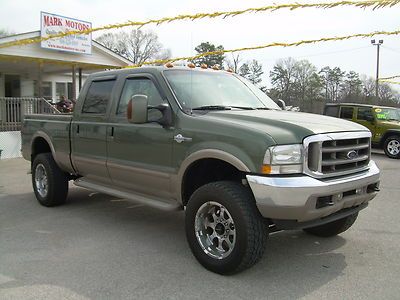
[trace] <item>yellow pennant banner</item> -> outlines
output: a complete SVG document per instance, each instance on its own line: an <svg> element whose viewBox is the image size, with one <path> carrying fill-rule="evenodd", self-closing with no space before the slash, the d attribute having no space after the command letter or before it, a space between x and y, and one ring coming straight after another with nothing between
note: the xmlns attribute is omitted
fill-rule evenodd
<svg viewBox="0 0 400 300"><path fill-rule="evenodd" d="M283 9L294 10L304 8L319 8L326 9L344 6L351 6L359 8L372 8L373 10L386 7L391 7L400 4L400 0L368 0L366 1L344 1L313 3L293 3L272 5L255 8L249 8L241 10L231 11L223 11L208 13L186 14L170 17L166 17L158 19L153 19L145 21L128 21L123 23L113 24L103 26L80 31L78 30L54 34L46 37L40 37L31 39L27 39L0 44L0 48L3 48L13 46L19 46L36 43L47 40L57 38L61 38L69 35L82 34L90 34L90 33L104 30L121 28L131 26L135 26L142 27L146 25L153 24L159 25L165 23L182 20L189 20L193 21L198 19L222 17L222 18L239 16L240 15L249 13L268 12L272 12Z"/></svg>
<svg viewBox="0 0 400 300"><path fill-rule="evenodd" d="M228 53L262 49L273 47L287 47L318 43L323 42L335 41L339 41L351 39L356 38L365 38L372 37L376 35L387 35L387 36L400 34L400 29L395 31L376 31L368 33L362 33L344 36L331 37L327 37L318 39L306 40L288 43L282 42L276 42L258 46L238 48L234 49L226 50L221 50L209 52L205 52L194 56L184 57L180 57L169 59L157 60L146 62L140 64L124 67L127 68L134 68L139 67L143 65L155 65L164 64L170 62L174 62L183 60L188 61L192 61L199 58L208 56L213 55L218 55Z"/></svg>

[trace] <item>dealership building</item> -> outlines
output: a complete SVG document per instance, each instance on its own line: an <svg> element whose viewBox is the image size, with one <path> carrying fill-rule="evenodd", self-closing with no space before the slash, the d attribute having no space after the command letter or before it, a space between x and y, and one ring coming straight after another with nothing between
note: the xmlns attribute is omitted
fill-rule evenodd
<svg viewBox="0 0 400 300"><path fill-rule="evenodd" d="M75 101L87 76L94 72L104 70L124 67L130 65L130 61L93 40L91 34L71 35L60 38L53 38L39 42L30 42L38 39L70 30L91 29L91 23L47 13L41 13L41 30L13 35L0 38L0 159L20 156L20 129L24 115L31 113L58 113L52 104L59 101L62 95Z"/></svg>

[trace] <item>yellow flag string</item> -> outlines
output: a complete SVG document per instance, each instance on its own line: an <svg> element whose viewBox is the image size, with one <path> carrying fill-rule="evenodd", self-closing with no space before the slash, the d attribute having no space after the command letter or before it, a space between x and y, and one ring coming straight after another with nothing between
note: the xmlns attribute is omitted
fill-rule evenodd
<svg viewBox="0 0 400 300"><path fill-rule="evenodd" d="M389 80L383 79L385 80L380 79L379 81L385 83L396 84L400 84L400 82L396 81Z"/></svg>
<svg viewBox="0 0 400 300"><path fill-rule="evenodd" d="M392 7L399 4L400 0L369 0L365 1L347 1L312 3L295 3L272 5L255 8L249 8L241 10L231 11L224 11L208 13L189 14L185 14L172 17L166 17L158 19L152 19L145 21L129 21L122 23L106 25L81 31L77 30L54 34L43 37L39 37L31 39L26 39L0 44L0 48L3 48L13 46L19 46L36 43L56 38L61 38L69 35L82 34L88 34L99 31L126 27L129 26L135 26L142 27L146 25L153 24L159 25L165 23L181 20L189 20L193 21L198 19L222 17L222 18L239 16L240 15L249 13L268 12L266 11L272 12L283 9L293 10L303 8L317 8L328 9L343 6L351 6L364 9L370 7L374 10L386 7Z"/></svg>
<svg viewBox="0 0 400 300"><path fill-rule="evenodd" d="M378 31L367 33L362 33L344 36L332 37L327 37L318 39L308 40L304 40L290 43L280 42L276 42L258 46L238 48L229 50L227 49L208 52L200 53L194 56L184 57L180 57L169 59L163 59L150 61L139 64L128 66L124 68L134 68L139 67L143 65L155 65L164 64L170 62L174 62L183 60L188 61L192 61L202 57L213 55L218 55L228 53L261 49L273 47L285 47L298 46L308 44L312 44L322 42L335 41L339 41L351 39L356 38L364 38L371 37L377 35L400 35L400 29L395 31Z"/></svg>
<svg viewBox="0 0 400 300"><path fill-rule="evenodd" d="M379 78L379 81L384 81L397 78L400 78L400 75L394 75L396 76L385 77Z"/></svg>

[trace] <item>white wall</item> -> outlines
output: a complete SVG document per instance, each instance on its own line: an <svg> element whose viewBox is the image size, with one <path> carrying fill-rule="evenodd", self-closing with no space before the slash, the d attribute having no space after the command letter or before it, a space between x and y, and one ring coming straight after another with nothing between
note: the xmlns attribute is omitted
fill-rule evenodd
<svg viewBox="0 0 400 300"><path fill-rule="evenodd" d="M13 158L22 157L21 151L21 132L19 131L12 131L10 132L0 132L0 150L3 150L1 154L1 159Z"/></svg>

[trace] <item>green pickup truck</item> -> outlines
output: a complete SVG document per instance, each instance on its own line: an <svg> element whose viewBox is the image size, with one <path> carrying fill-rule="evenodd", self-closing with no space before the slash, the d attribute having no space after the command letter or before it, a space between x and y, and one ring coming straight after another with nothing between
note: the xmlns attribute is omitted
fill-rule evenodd
<svg viewBox="0 0 400 300"><path fill-rule="evenodd" d="M44 206L55 206L64 203L67 197L69 180L78 186L166 210L185 210L185 226L188 243L195 257L207 269L222 274L235 273L254 265L263 255L269 233L277 230L302 229L311 234L327 237L342 233L354 223L360 211L376 196L379 189L379 169L371 159L370 148L371 132L363 126L347 121L329 117L281 110L271 99L242 77L229 72L203 68L169 66L152 67L102 72L89 76L84 85L72 115L27 115L22 128L23 157L31 161L32 183L37 200Z"/></svg>
<svg viewBox="0 0 400 300"><path fill-rule="evenodd" d="M360 124L366 127L371 131L372 135L371 141L373 146L383 149L386 155L391 158L398 159L400 158L400 110L399 108L368 105L349 103L330 103L325 106L324 114L330 116L346 119Z"/></svg>

